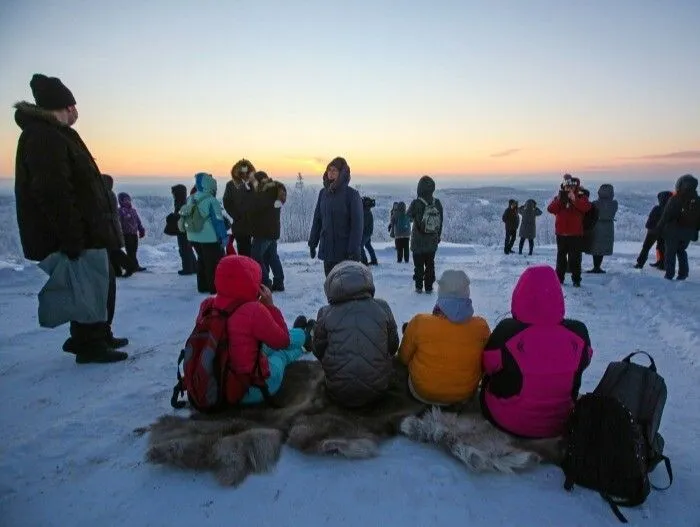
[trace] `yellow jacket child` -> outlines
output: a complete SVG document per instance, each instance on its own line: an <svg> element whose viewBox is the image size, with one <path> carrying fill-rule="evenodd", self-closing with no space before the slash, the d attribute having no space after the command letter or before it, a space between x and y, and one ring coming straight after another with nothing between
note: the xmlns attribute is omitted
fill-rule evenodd
<svg viewBox="0 0 700 527"><path fill-rule="evenodd" d="M432 314L417 314L406 326L399 351L400 360L409 368L409 387L415 398L429 404L448 405L469 399L476 391L482 375L482 353L490 335L489 326L483 318L474 315L470 293L470 280L462 270L446 270L438 282L438 299Z"/></svg>

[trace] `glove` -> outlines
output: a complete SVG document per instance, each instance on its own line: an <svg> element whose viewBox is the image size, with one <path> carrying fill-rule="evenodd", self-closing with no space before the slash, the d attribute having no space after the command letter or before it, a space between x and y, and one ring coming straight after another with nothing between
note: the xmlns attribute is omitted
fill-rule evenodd
<svg viewBox="0 0 700 527"><path fill-rule="evenodd" d="M316 248L312 247L309 248L310 256L313 260L316 256Z"/></svg>

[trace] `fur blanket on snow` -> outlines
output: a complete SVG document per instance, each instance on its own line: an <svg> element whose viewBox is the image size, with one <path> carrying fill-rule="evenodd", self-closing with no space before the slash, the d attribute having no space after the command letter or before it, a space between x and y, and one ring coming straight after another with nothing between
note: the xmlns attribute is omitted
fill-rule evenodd
<svg viewBox="0 0 700 527"><path fill-rule="evenodd" d="M511 473L528 469L540 463L550 463L557 464L562 460L563 450L560 438L536 440L529 440L516 438L498 429L485 420L478 408L472 408L467 413L461 414L443 412L436 407L421 416L409 416L401 423L401 433L413 440L438 446L456 458L473 472L496 472Z"/></svg>
<svg viewBox="0 0 700 527"><path fill-rule="evenodd" d="M288 366L281 389L274 397L275 408L265 404L235 408L226 413L213 416L193 414L188 418L169 414L163 416L150 426L135 430L139 434L149 433L149 444L146 458L150 463L167 464L186 469L213 471L222 485L239 485L250 473L263 473L272 469L278 461L283 443L307 454L336 455L353 459L362 459L376 456L382 440L402 433L414 441L438 444L475 471L495 470L505 472L524 469L552 456L536 442L521 442L495 429L483 419L478 411L459 415L434 410L424 413L426 406L413 398L407 388L407 370L397 359L388 393L381 401L369 407L349 410L335 404L326 393L323 372L319 363L312 361L298 361Z"/></svg>
<svg viewBox="0 0 700 527"><path fill-rule="evenodd" d="M137 430L137 434L150 432L147 461L158 464L168 464L183 468L201 470L213 470L221 484L238 486L249 474L267 472L277 463L283 443L308 454L339 455L347 458L362 459L376 456L381 439L398 435L402 418L420 413L426 406L411 397L407 387L407 370L397 360L388 392L382 400L370 407L348 410L335 404L326 394L323 369L317 361L297 361L287 367L281 390L273 397L276 408L265 404L235 408L225 414L210 416L193 414L190 418L166 415L149 427Z"/></svg>

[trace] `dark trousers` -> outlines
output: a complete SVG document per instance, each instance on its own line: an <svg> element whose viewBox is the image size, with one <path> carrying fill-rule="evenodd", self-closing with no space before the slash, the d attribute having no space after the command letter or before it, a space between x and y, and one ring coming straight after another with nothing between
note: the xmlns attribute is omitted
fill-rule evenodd
<svg viewBox="0 0 700 527"><path fill-rule="evenodd" d="M214 281L216 268L224 253L220 243L216 242L210 243L204 243L194 242L192 244L197 255L197 288L200 293L207 293L216 294L216 290Z"/></svg>
<svg viewBox="0 0 700 527"><path fill-rule="evenodd" d="M187 274L194 274L197 270L197 260L192 246L188 240L186 234L182 233L177 235L178 248L182 266L182 271Z"/></svg>
<svg viewBox="0 0 700 527"><path fill-rule="evenodd" d="M377 263L376 254L371 244L371 236L366 236L368 237L363 237L361 244L361 262L365 264L370 262ZM369 255L369 260L368 262L367 255L365 249Z"/></svg>
<svg viewBox="0 0 700 527"><path fill-rule="evenodd" d="M507 254L511 252L515 242L517 235L517 231L506 231L504 246L504 253Z"/></svg>
<svg viewBox="0 0 700 527"><path fill-rule="evenodd" d="M251 257L260 265L262 272L262 283L268 287L272 286L269 276L272 261L277 255L277 244L276 240L261 238L254 238L252 244Z"/></svg>
<svg viewBox="0 0 700 527"><path fill-rule="evenodd" d="M673 278L676 270L676 258L678 261L678 278L687 278L689 274L689 267L687 249L689 245L689 241L683 241L672 238L667 238L665 241L665 252L664 256L665 264L665 276L668 278Z"/></svg>
<svg viewBox="0 0 700 527"><path fill-rule="evenodd" d="M275 286L284 286L284 272L277 248L277 241L274 241L273 247L268 251L267 258L267 264L272 274L272 284Z"/></svg>
<svg viewBox="0 0 700 527"><path fill-rule="evenodd" d="M435 280L435 252L427 253L417 253L413 252L414 272L413 278L414 278L416 288L421 290L424 286L426 291L431 291Z"/></svg>
<svg viewBox="0 0 700 527"><path fill-rule="evenodd" d="M645 264L648 258L648 254L656 241L657 250L660 254L660 261L663 261L664 257L664 240L661 238L657 238L656 234L652 231L648 231L643 242L642 248L637 259L637 263L641 266Z"/></svg>
<svg viewBox="0 0 700 527"><path fill-rule="evenodd" d="M557 235L557 253L556 272L561 283L563 283L568 268L572 275L572 280L574 284L580 284L581 280L581 273L582 251L583 237L579 236L561 236Z"/></svg>
<svg viewBox="0 0 700 527"><path fill-rule="evenodd" d="M89 324L84 324L77 322L70 322L70 334L75 350L94 345L98 342L111 339L113 337L111 327L115 312L116 296L116 283L114 271L110 264L109 271L107 305L107 321Z"/></svg>
<svg viewBox="0 0 700 527"><path fill-rule="evenodd" d="M592 255L593 265L593 269L600 269L603 261L604 257L603 255Z"/></svg>
<svg viewBox="0 0 700 527"><path fill-rule="evenodd" d="M527 239L529 246L529 255L533 255L534 243L534 239L530 238L527 238ZM520 238L519 247L519 254L522 254L526 238Z"/></svg>
<svg viewBox="0 0 700 527"><path fill-rule="evenodd" d="M126 253L129 258L134 266L134 269L138 269L140 266L138 262L137 255L139 241L138 240L138 235L134 234L124 234L125 247Z"/></svg>
<svg viewBox="0 0 700 527"><path fill-rule="evenodd" d="M135 270L132 260L120 249L116 249L109 251L109 260L115 276L122 276L124 272L134 272Z"/></svg>
<svg viewBox="0 0 700 527"><path fill-rule="evenodd" d="M326 277L327 277L334 267L341 262L328 261L324 261L324 273Z"/></svg>
<svg viewBox="0 0 700 527"><path fill-rule="evenodd" d="M407 263L409 262L409 246L410 238L395 238L395 244L397 255L397 262L401 262L402 260Z"/></svg>
<svg viewBox="0 0 700 527"><path fill-rule="evenodd" d="M238 255L252 257L252 236L248 234L234 234L234 239L236 243L236 248Z"/></svg>

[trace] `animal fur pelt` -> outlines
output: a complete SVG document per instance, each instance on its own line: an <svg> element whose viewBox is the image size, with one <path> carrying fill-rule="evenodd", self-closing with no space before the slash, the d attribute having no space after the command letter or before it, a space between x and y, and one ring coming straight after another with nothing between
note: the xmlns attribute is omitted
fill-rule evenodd
<svg viewBox="0 0 700 527"><path fill-rule="evenodd" d="M173 465L181 468L214 471L220 483L227 485L239 485L250 473L262 473L272 469L278 461L283 443L308 454L335 455L355 459L361 459L377 456L380 440L398 435L401 422L405 417L418 414L426 407L411 397L407 387L407 370L396 360L392 380L386 396L374 405L359 409L345 409L334 403L326 394L323 370L317 361L299 361L287 366L282 387L273 398L273 405L263 404L236 408L226 413L213 416L193 414L189 418L166 415L149 427L137 430L137 434L150 432L147 459L151 463Z"/></svg>
<svg viewBox="0 0 700 527"><path fill-rule="evenodd" d="M446 413L436 408L420 416L409 416L401 422L401 433L411 439L423 443L433 444L447 451L474 472L494 472L511 473L524 470L543 462L557 463L561 457L559 439L545 440L523 440L515 438L501 431L492 425L478 412L472 412L465 414Z"/></svg>

